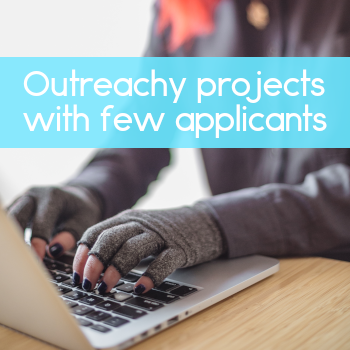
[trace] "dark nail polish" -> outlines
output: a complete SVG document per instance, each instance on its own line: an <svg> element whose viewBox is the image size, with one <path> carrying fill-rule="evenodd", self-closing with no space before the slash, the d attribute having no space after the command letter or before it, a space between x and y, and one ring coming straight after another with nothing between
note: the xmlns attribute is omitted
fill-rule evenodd
<svg viewBox="0 0 350 350"><path fill-rule="evenodd" d="M134 292L134 293L138 295L143 293L146 289L146 288L143 284L139 284L139 285L135 287Z"/></svg>
<svg viewBox="0 0 350 350"><path fill-rule="evenodd" d="M79 285L80 283L80 275L76 272L74 270L73 277L73 281L75 285Z"/></svg>
<svg viewBox="0 0 350 350"><path fill-rule="evenodd" d="M99 294L103 295L104 294L105 294L107 289L107 285L103 280L98 287L98 290Z"/></svg>
<svg viewBox="0 0 350 350"><path fill-rule="evenodd" d="M86 278L83 281L83 282L82 286L84 290L89 291L91 290L92 286L91 282Z"/></svg>
<svg viewBox="0 0 350 350"><path fill-rule="evenodd" d="M62 254L63 250L64 250L62 245L60 243L56 243L49 248L50 253L53 257L57 257Z"/></svg>

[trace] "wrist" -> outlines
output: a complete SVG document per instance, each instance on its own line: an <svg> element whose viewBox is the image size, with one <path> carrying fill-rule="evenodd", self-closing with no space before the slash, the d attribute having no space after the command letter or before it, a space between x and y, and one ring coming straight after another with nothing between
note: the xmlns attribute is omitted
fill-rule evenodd
<svg viewBox="0 0 350 350"><path fill-rule="evenodd" d="M221 242L221 248L222 254L221 252L220 257L224 256L226 255L228 251L228 247L226 237L218 215L215 209L209 202L205 201L199 201L194 204L194 207L199 207L206 215L207 219L210 223L210 226L216 231L216 235L220 237L219 241Z"/></svg>

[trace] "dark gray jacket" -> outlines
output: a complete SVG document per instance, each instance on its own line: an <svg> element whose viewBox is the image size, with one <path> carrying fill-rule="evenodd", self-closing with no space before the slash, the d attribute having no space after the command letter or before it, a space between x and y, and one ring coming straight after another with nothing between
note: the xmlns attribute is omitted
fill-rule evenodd
<svg viewBox="0 0 350 350"><path fill-rule="evenodd" d="M229 258L258 253L273 256L293 256L318 255L350 260L350 150L344 149L201 149L213 197L207 201L213 208L227 242ZM350 55L350 0L264 0L270 11L270 23L264 31L258 31L246 21L247 0L224 0L218 6L215 17L216 29L211 36L195 39L190 49L181 48L176 52L171 54L166 50L169 31L160 37L156 35L154 25L147 55L152 56L344 56ZM171 154L165 149L112 149L101 151L72 183L88 186L99 194L104 204L104 216L108 217L134 205L138 199L146 193L149 184L156 179L160 170L169 164Z"/></svg>

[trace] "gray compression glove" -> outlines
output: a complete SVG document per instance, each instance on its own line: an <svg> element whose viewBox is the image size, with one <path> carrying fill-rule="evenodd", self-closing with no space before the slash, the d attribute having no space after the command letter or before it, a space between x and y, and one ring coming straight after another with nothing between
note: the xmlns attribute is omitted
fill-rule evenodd
<svg viewBox="0 0 350 350"><path fill-rule="evenodd" d="M88 229L78 244L84 244L91 250L89 254L95 255L103 264L105 268L112 264L123 277L143 259L151 255L158 255L144 274L152 280L155 286L159 285L166 277L178 268L191 266L217 258L224 253L224 242L216 222L209 207L201 201L192 207L183 207L178 209L155 211L127 210Z"/></svg>
<svg viewBox="0 0 350 350"><path fill-rule="evenodd" d="M28 227L32 227L32 238L36 237L44 240L48 243L53 236L63 231L67 231L71 233L77 241L79 240L86 229L95 224L101 219L101 206L97 197L89 190L81 187L69 186L64 187L38 187L32 188L12 203L8 209L8 213L18 221L23 230Z"/></svg>

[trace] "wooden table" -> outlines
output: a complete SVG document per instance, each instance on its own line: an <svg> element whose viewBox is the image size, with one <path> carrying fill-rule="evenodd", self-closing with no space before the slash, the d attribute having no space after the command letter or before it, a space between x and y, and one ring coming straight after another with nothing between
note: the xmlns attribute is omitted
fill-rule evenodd
<svg viewBox="0 0 350 350"><path fill-rule="evenodd" d="M133 350L148 350L167 349L175 350L216 349L328 349L350 349L350 263L318 258L304 258L300 259L281 259L281 270L273 276L239 293L131 348ZM39 341L0 326L0 348L8 350L42 350L57 349Z"/></svg>

